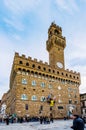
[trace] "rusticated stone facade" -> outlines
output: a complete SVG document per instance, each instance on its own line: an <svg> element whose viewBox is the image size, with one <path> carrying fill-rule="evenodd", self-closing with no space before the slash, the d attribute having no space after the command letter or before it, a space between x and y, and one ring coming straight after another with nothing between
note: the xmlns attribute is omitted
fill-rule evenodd
<svg viewBox="0 0 86 130"><path fill-rule="evenodd" d="M52 111L54 118L62 118L65 116L70 116L71 113L77 111L80 115L80 98L79 93L80 77L80 73L74 72L71 70L65 69L64 56L64 49L66 45L66 40L62 35L62 29L54 23L52 23L48 31L48 39L46 43L46 47L49 53L49 64L45 62L44 64L43 61L37 61L37 59L32 59L31 57L27 57L24 55L21 56L17 53L15 53L12 69L10 77L10 89L8 94L7 109L7 113L12 114L16 113L15 114L19 116L23 116L27 115L34 116L39 116L41 113L43 116L48 115L48 117ZM51 110L50 107L50 103L47 102L47 100L50 95L55 102Z"/></svg>

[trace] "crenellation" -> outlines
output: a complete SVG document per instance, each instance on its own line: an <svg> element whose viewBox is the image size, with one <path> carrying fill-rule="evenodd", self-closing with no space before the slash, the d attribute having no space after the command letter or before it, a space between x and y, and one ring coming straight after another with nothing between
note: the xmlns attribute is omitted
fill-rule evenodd
<svg viewBox="0 0 86 130"><path fill-rule="evenodd" d="M37 60L38 59L34 58L34 61L37 62Z"/></svg>
<svg viewBox="0 0 86 130"><path fill-rule="evenodd" d="M76 71L73 72L76 74Z"/></svg>
<svg viewBox="0 0 86 130"><path fill-rule="evenodd" d="M48 62L43 63L46 65L48 65Z"/></svg>
<svg viewBox="0 0 86 130"><path fill-rule="evenodd" d="M62 30L63 29L59 26L54 23L56 22L52 22L50 27L52 27L52 26L59 29L61 32Z"/></svg>
<svg viewBox="0 0 86 130"><path fill-rule="evenodd" d="M71 70L69 71L73 73L73 70Z"/></svg>
<svg viewBox="0 0 86 130"><path fill-rule="evenodd" d="M66 71L69 71L69 69L66 69Z"/></svg>
<svg viewBox="0 0 86 130"><path fill-rule="evenodd" d="M41 61L40 59L39 63L43 63L42 59Z"/></svg>
<svg viewBox="0 0 86 130"><path fill-rule="evenodd" d="M31 60L32 60L32 57L28 56L28 59Z"/></svg>
<svg viewBox="0 0 86 130"><path fill-rule="evenodd" d="M80 72L76 73L79 75L80 75Z"/></svg>
<svg viewBox="0 0 86 130"><path fill-rule="evenodd" d="M22 53L22 58L26 58L27 57L23 54Z"/></svg>
<svg viewBox="0 0 86 130"><path fill-rule="evenodd" d="M19 56L19 53L17 52L15 52L15 56Z"/></svg>
<svg viewBox="0 0 86 130"><path fill-rule="evenodd" d="M73 74L80 75L80 73L72 70L66 69L67 72Z"/></svg>

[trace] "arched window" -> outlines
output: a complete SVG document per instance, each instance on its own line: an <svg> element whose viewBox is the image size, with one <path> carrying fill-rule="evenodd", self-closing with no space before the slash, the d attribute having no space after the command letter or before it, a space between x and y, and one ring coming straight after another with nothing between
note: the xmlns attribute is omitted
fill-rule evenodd
<svg viewBox="0 0 86 130"><path fill-rule="evenodd" d="M19 61L19 64L23 64L23 62L21 61Z"/></svg>
<svg viewBox="0 0 86 130"><path fill-rule="evenodd" d="M28 98L26 94L22 94L21 97L22 100L27 100Z"/></svg>
<svg viewBox="0 0 86 130"><path fill-rule="evenodd" d="M38 69L41 69L40 65L39 67L38 65Z"/></svg>
<svg viewBox="0 0 86 130"><path fill-rule="evenodd" d="M31 98L32 101L36 101L37 100L37 96L35 95L34 94Z"/></svg>
<svg viewBox="0 0 86 130"><path fill-rule="evenodd" d="M70 87L68 87L68 91L71 92L72 90L72 88Z"/></svg>
<svg viewBox="0 0 86 130"><path fill-rule="evenodd" d="M41 99L39 99L43 102L47 100L46 99L45 96L41 96Z"/></svg>
<svg viewBox="0 0 86 130"><path fill-rule="evenodd" d="M46 69L44 66L43 70L45 71Z"/></svg>
<svg viewBox="0 0 86 130"><path fill-rule="evenodd" d="M55 29L54 32L56 35L59 34L59 31Z"/></svg>
<svg viewBox="0 0 86 130"><path fill-rule="evenodd" d="M29 63L27 61L26 66L29 66Z"/></svg>
<svg viewBox="0 0 86 130"><path fill-rule="evenodd" d="M27 79L22 79L22 84L26 85L27 83Z"/></svg>
<svg viewBox="0 0 86 130"><path fill-rule="evenodd" d="M69 104L72 104L72 100L70 98L69 100Z"/></svg>
<svg viewBox="0 0 86 130"><path fill-rule="evenodd" d="M45 87L45 83L43 82L41 82L41 87L45 88L43 87Z"/></svg>
<svg viewBox="0 0 86 130"><path fill-rule="evenodd" d="M32 82L32 86L36 86L36 81L34 79Z"/></svg>
<svg viewBox="0 0 86 130"><path fill-rule="evenodd" d="M32 67L35 68L35 64L33 64Z"/></svg>
<svg viewBox="0 0 86 130"><path fill-rule="evenodd" d="M51 72L51 69L47 70L50 72Z"/></svg>
<svg viewBox="0 0 86 130"><path fill-rule="evenodd" d="M47 87L51 89L52 88L52 84L48 84L50 85Z"/></svg>

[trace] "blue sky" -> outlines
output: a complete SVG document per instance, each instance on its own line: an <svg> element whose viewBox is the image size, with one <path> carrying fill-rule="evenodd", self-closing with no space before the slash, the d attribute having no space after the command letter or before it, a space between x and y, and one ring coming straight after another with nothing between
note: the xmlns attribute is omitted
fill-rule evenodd
<svg viewBox="0 0 86 130"><path fill-rule="evenodd" d="M86 93L86 0L0 0L0 99L4 93L9 89L9 79L12 65L15 52L19 52L20 55L25 54L27 58L30 55L33 59L36 58L39 60L43 60L44 62L48 62L48 53L46 50L46 41L48 37L48 34L47 34L49 26L50 26L51 22L55 21L56 24L62 27L63 32L63 36L67 37L66 38L66 45L67 45L65 49L65 63L66 69L72 70L75 71L80 72L81 76L80 94L81 93Z"/></svg>

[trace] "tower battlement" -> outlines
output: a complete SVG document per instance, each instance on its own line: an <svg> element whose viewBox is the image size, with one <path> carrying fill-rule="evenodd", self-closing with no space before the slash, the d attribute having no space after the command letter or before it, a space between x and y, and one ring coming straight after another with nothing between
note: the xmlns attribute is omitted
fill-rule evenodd
<svg viewBox="0 0 86 130"><path fill-rule="evenodd" d="M59 26L54 23L56 22L52 22L49 28L53 27L59 29L62 33L62 28Z"/></svg>

